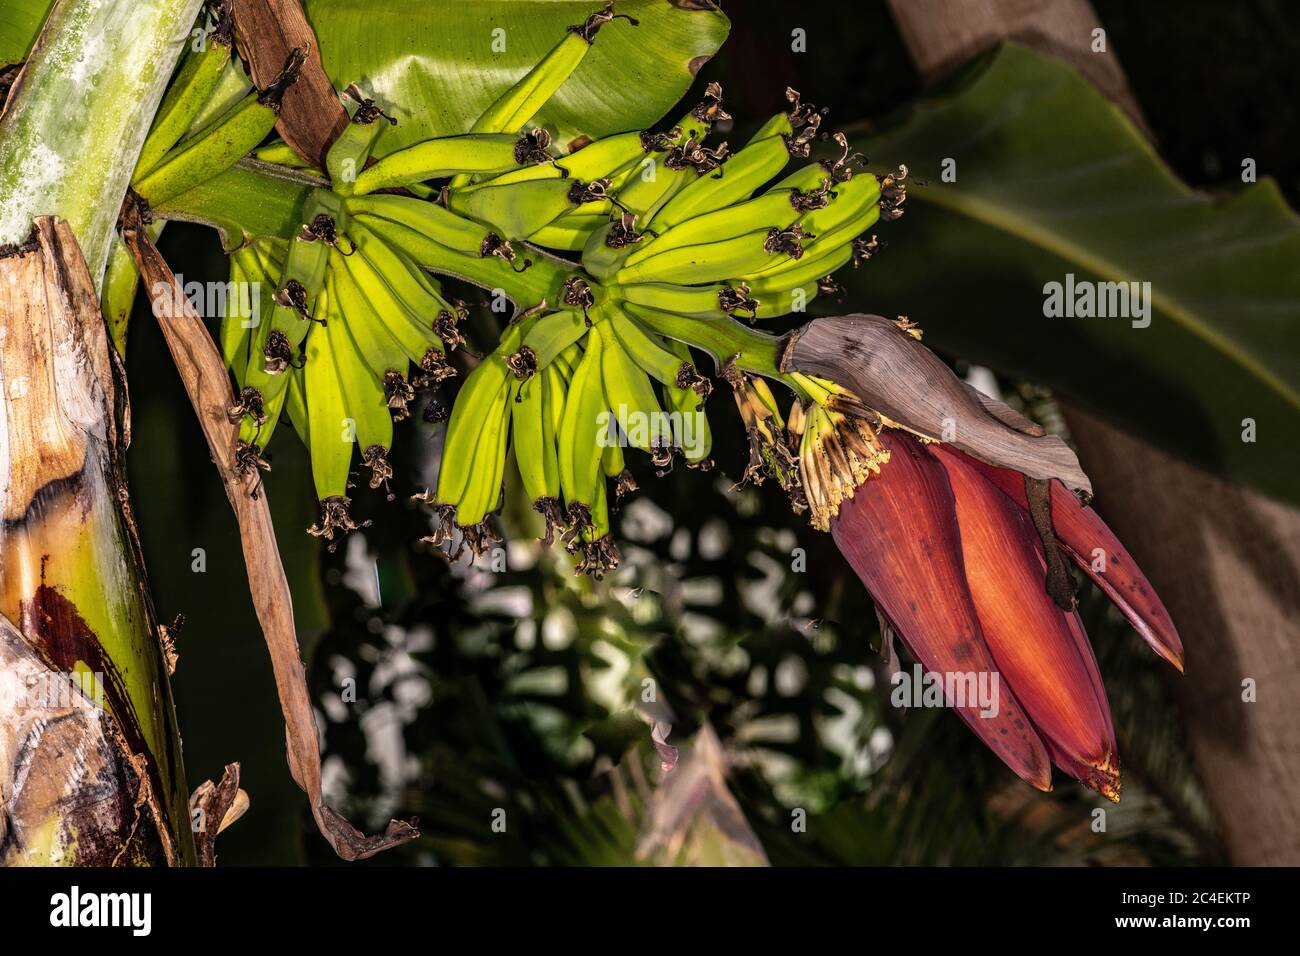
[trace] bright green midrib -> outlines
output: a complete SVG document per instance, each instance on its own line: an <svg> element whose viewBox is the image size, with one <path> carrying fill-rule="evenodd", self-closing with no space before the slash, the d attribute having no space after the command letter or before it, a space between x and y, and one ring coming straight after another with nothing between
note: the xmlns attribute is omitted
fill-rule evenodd
<svg viewBox="0 0 1300 956"><path fill-rule="evenodd" d="M1108 281L1129 281L1128 273L1112 260L1092 252L1033 222L1006 212L1004 207L933 185L929 189L910 192L909 198L933 204L1026 241ZM1292 406L1300 410L1300 394L1270 369L1219 331L1210 326L1176 299L1157 291L1157 285L1152 283L1152 300L1157 310L1175 320L1189 332L1217 349L1266 384Z"/></svg>

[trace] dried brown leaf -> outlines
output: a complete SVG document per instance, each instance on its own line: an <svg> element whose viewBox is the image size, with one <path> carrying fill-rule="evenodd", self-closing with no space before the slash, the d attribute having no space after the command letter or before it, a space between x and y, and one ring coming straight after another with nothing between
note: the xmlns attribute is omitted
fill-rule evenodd
<svg viewBox="0 0 1300 956"><path fill-rule="evenodd" d="M315 35L298 0L233 0L232 11L235 24L235 40L239 55L249 66L252 78L259 89L270 85L283 68L290 53L297 48L308 52L296 83L286 89L276 127L280 136L300 158L323 170L328 147L347 124L348 116L323 68Z"/></svg>
<svg viewBox="0 0 1300 956"><path fill-rule="evenodd" d="M293 620L292 598L280 557L266 494L255 469L240 478L234 460L238 426L231 423L226 411L235 401L226 368L203 322L181 290L173 274L135 216L130 205L123 213L123 235L153 300L154 312L203 430L239 525L243 552L255 608L270 653L280 704L285 719L288 761L293 778L308 795L316 825L342 859L360 860L419 836L417 829L405 822L392 820L383 835L365 836L323 802L318 734Z"/></svg>

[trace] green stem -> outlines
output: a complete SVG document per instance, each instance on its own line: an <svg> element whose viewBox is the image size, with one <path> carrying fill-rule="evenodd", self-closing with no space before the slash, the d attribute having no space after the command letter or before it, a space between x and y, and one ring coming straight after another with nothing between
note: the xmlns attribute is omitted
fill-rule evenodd
<svg viewBox="0 0 1300 956"><path fill-rule="evenodd" d="M42 35L29 56L23 80L0 122L0 244L19 245L28 241L34 216L55 214L68 221L81 246L93 281L98 288L105 270L120 205L153 116L203 0L60 0L52 11Z"/></svg>
<svg viewBox="0 0 1300 956"><path fill-rule="evenodd" d="M244 160L212 179L160 205L153 210L156 216L172 220L195 222L210 226L218 231L227 252L233 251L257 235L287 237L295 235L302 223L302 207L311 190L327 184L318 177L282 167L251 160Z"/></svg>
<svg viewBox="0 0 1300 956"><path fill-rule="evenodd" d="M734 356L736 365L740 370L757 374L789 384L777 368L779 348L783 338L756 331L728 318L694 318L645 309L636 309L634 315L644 325L663 335L709 352L720 365Z"/></svg>

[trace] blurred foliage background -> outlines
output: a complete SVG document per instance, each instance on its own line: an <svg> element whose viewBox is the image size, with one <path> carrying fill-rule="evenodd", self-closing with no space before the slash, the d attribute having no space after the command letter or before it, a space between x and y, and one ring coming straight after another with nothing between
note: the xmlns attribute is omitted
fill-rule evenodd
<svg viewBox="0 0 1300 956"><path fill-rule="evenodd" d="M323 733L328 798L359 825L375 827L390 816L418 816L423 836L371 864L516 865L664 863L881 864L1175 864L1222 861L1222 850L1187 756L1169 675L1098 595L1085 590L1083 607L1113 708L1125 770L1124 802L1106 809L1105 833L1093 828L1102 799L1058 775L1056 791L1041 795L1018 782L951 713L892 708L870 600L829 540L801 525L772 487L730 490L746 456L726 389L710 399L719 470L707 476L681 470L658 480L644 462L632 462L643 490L615 517L625 565L599 586L575 579L560 552L541 553L518 489L507 489L505 568L452 566L417 543L427 520L405 502L435 475L441 427L416 419L396 431L394 500L359 491L360 513L375 523L330 555L303 532L315 514L305 454L288 429L277 433L267 482ZM247 594L235 525L155 323L143 309L133 322L128 360L134 423L129 475L160 617L187 614L174 681L191 787L239 759L252 807L217 843L221 864L334 864L286 770L283 728L266 655ZM1119 51L1166 160L1192 185L1216 187L1245 152L1274 174L1293 205L1300 194L1299 118L1285 84L1300 49L1300 14L1285 2L1245 4L1225 20L1221 4L1099 1L1095 5ZM739 139L779 106L787 84L831 110L832 127L885 116L921 89L883 3L858 3L847 22L841 3L748 1L731 13L732 37L697 80L723 82ZM162 251L184 279L225 281L225 266L213 233L176 223L163 234ZM1007 398L1050 427L1062 428L1049 393L1029 382L1002 380ZM682 751L676 768L666 775L650 730L654 721ZM794 27L808 30L809 54L788 53ZM476 311L479 345L493 337L490 312ZM846 307L874 307L860 284ZM908 243L907 217L889 233L893 243Z"/></svg>

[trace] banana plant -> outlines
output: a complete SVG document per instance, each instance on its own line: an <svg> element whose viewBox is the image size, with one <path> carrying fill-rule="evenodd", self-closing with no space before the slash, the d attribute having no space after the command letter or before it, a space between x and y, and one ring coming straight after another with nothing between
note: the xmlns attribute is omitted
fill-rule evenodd
<svg viewBox="0 0 1300 956"><path fill-rule="evenodd" d="M991 718L972 699L956 709L1010 769L1038 789L1051 789L1053 765L1114 801L1121 795L1118 748L1096 661L1076 608L1071 560L1117 605L1156 653L1181 668L1182 645L1163 605L1121 544L1087 505L1092 486L1069 447L1008 407L973 391L922 345L912 322L863 315L818 319L788 334L780 322L839 292L842 270L866 268L905 211L908 166L877 170L795 90L745 143L722 142L721 127L732 122L718 82L684 108L646 115L651 99L589 111L583 71L611 45L605 68L633 78L632 52L719 35L727 21L711 4L549 3L550 44L511 81L422 113L416 87L368 79L364 65L335 45L351 5L308 3L346 120L317 168L287 140L268 142L310 61L306 43L230 101L221 81L232 61L230 9L215 4L156 112L165 77L152 77L149 131L118 113L127 149L107 162L96 125L87 121L81 137L102 188L92 203L58 165L35 168L57 81L41 86L39 47L0 130L0 187L8 197L0 240L21 244L33 214L54 212L69 220L96 284L109 260L117 209L100 198L127 194L126 222L189 220L217 227L229 257L231 287L218 338L237 396L224 411L239 431L228 454L247 494L259 495L268 444L285 419L308 449L320 517L306 531L332 549L362 525L353 515L355 486L389 494L393 437L427 391L457 382L436 483L416 498L429 506L427 545L453 559L487 557L501 540L496 519L507 474L515 471L552 545L558 540L576 572L600 581L621 566L609 512L649 474L712 470L712 427L704 407L716 385L730 389L750 451L741 483L773 480L815 530L830 533L878 604L882 631L897 635L930 673L1006 674L1001 706ZM470 349L482 333L452 288L474 284L514 311L480 355ZM56 7L44 36L79 36L67 16L68 0ZM173 36L197 15L196 5L163 4ZM233 21L237 51L257 43ZM133 255L142 262L140 228L130 227ZM381 19L402 5L380 4Z"/></svg>

